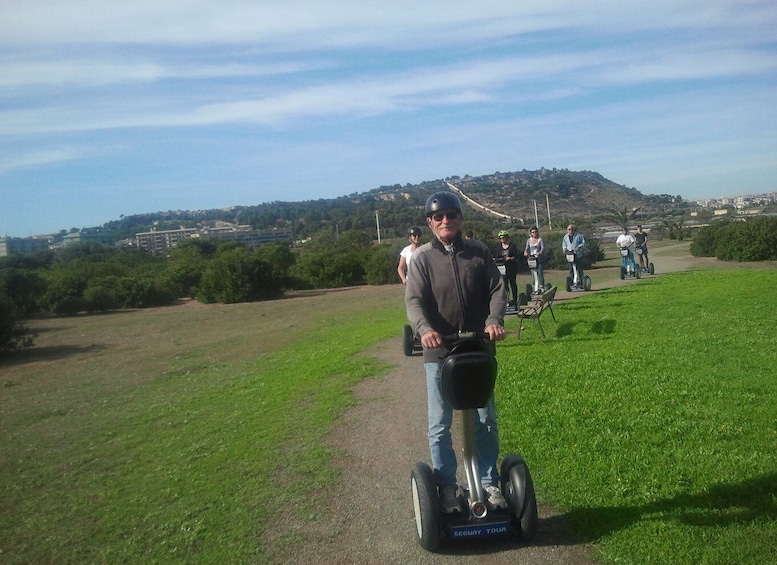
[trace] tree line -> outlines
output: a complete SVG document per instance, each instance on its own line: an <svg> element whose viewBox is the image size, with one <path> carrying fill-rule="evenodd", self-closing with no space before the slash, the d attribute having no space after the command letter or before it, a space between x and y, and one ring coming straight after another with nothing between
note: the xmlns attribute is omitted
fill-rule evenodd
<svg viewBox="0 0 777 565"><path fill-rule="evenodd" d="M394 284L398 282L396 270L399 252L407 243L404 238L393 238L377 243L372 232L354 229L345 231L331 226L294 248L282 243L270 244L253 249L241 243L219 239L195 238L185 240L164 256L152 256L137 250L123 249L94 242L75 244L58 250L0 257L0 352L18 350L32 344L33 335L23 326L23 319L36 315L64 316L131 308L143 308L171 305L182 299L195 299L204 303L233 303L274 299L283 296L287 291L366 285ZM479 220L464 225L495 250L497 225ZM549 266L565 265L558 240L555 244L549 241ZM585 256L589 264L604 258L596 241L592 239ZM431 236L428 228L424 228L426 242Z"/></svg>

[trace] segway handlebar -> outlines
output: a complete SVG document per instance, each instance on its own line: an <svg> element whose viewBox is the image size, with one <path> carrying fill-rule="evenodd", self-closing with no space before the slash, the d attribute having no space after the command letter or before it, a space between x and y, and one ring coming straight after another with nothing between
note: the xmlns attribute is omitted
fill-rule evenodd
<svg viewBox="0 0 777 565"><path fill-rule="evenodd" d="M456 333L443 336L443 340L446 342L452 342L462 340L490 340L490 336L487 332L481 331L461 331Z"/></svg>

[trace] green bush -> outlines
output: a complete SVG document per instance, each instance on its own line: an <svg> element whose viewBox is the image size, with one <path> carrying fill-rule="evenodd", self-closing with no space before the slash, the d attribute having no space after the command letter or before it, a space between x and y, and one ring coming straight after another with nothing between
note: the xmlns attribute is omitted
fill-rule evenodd
<svg viewBox="0 0 777 565"><path fill-rule="evenodd" d="M709 226L700 229L693 241L690 248L691 253L695 256L714 256L723 261L758 261L777 260L777 217L763 217L751 218L740 221L725 221L715 222Z"/></svg>
<svg viewBox="0 0 777 565"><path fill-rule="evenodd" d="M23 348L32 346L35 334L22 325L17 314L17 309L8 297L2 292L0 292L0 356L15 352Z"/></svg>
<svg viewBox="0 0 777 565"><path fill-rule="evenodd" d="M383 244L370 250L367 260L366 267L366 283L369 285L376 285L395 284L400 282L397 270L401 248L396 245Z"/></svg>
<svg viewBox="0 0 777 565"><path fill-rule="evenodd" d="M83 307L86 312L102 312L110 310L114 310L120 308L122 304L113 292L109 289L102 286L94 286L90 285L84 292L83 297Z"/></svg>
<svg viewBox="0 0 777 565"><path fill-rule="evenodd" d="M46 288L46 284L42 277L35 270L5 266L4 262L0 267L0 292L5 293L7 298L21 315L32 314L40 310L40 302Z"/></svg>
<svg viewBox="0 0 777 565"><path fill-rule="evenodd" d="M248 247L233 247L226 246L219 249L214 259L210 261L203 275L197 299L207 303L217 302L228 303L249 302L274 298L282 295L283 289L281 283L273 276L271 266L257 257Z"/></svg>
<svg viewBox="0 0 777 565"><path fill-rule="evenodd" d="M318 234L309 242L299 249L297 260L291 271L301 288L338 288L366 284L366 266L372 247L372 237L368 233L357 231L350 231L341 234L333 239L327 232Z"/></svg>

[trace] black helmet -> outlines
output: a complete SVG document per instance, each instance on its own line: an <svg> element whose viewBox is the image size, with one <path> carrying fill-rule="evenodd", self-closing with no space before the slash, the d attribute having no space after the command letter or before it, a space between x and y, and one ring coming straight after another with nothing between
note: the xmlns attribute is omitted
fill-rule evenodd
<svg viewBox="0 0 777 565"><path fill-rule="evenodd" d="M413 226L408 229L407 236L421 236L422 234L422 229L417 226Z"/></svg>
<svg viewBox="0 0 777 565"><path fill-rule="evenodd" d="M425 206L425 213L427 218L436 212L455 209L460 212L462 211L461 203L458 197L454 193L446 191L433 193L427 200Z"/></svg>

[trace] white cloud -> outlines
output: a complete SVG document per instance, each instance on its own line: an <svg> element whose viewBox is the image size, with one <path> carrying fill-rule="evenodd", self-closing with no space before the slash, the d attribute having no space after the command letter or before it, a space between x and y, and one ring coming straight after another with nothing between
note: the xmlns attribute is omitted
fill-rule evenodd
<svg viewBox="0 0 777 565"><path fill-rule="evenodd" d="M43 166L86 158L95 155L95 153L78 148L66 147L61 147L18 153L4 152L0 158L0 176L18 170Z"/></svg>
<svg viewBox="0 0 777 565"><path fill-rule="evenodd" d="M566 28L594 28L611 35L649 29L717 27L727 29L775 19L775 4L769 1L652 0L623 0L616 5L609 1L550 0L540 3L505 1L474 3L469 0L430 1L398 0L392 2L361 0L251 0L214 2L210 0L136 0L132 2L97 0L6 0L0 9L0 41L8 45L23 45L69 43L142 43L162 45L223 44L249 43L282 49L370 45L397 48L396 40L415 41L415 46L444 41L456 42L502 38L536 31Z"/></svg>

